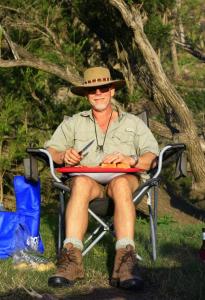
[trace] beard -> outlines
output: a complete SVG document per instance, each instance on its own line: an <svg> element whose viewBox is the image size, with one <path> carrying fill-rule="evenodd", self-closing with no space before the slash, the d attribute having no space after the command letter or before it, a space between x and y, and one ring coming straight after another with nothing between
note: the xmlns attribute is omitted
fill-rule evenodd
<svg viewBox="0 0 205 300"><path fill-rule="evenodd" d="M107 103L96 103L95 101L91 101L91 106L92 104L93 109L100 112L103 111L108 107L109 103L105 102Z"/></svg>

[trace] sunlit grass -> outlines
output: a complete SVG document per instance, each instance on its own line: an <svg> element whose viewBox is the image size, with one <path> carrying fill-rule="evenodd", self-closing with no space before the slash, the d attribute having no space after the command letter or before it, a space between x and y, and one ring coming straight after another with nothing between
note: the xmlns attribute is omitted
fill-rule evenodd
<svg viewBox="0 0 205 300"><path fill-rule="evenodd" d="M149 299L192 299L202 300L205 293L205 284L204 280L205 272L205 267L199 260L198 255L198 251L201 244L201 224L189 225L180 225L169 217L165 217L159 220L158 229L158 258L156 262L153 262L150 254L151 250L149 239L149 222L145 219L139 218L136 224L136 240L137 252L143 259L140 263L140 267L142 274L145 279L145 292L150 291ZM20 293L24 287L28 289L33 289L40 293L50 293L59 297L82 294L97 288L109 288L109 283L108 278L112 268L114 252L114 242L112 237L107 236L104 240L97 245L84 259L84 264L86 272L86 278L69 289L52 289L47 286L47 279L53 272L52 270L47 272L25 271L18 271L13 269L12 259L5 260L0 262L0 274L1 280L0 291L0 295L8 296L13 294L13 297L7 299L22 299ZM41 226L42 237L45 245L45 251L44 256L55 261L55 243L56 235L55 231L56 223L56 217L52 214L42 217Z"/></svg>

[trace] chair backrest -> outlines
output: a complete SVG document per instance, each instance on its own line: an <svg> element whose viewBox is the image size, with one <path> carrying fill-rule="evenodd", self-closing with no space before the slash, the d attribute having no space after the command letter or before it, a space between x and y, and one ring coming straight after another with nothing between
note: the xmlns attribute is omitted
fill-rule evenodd
<svg viewBox="0 0 205 300"><path fill-rule="evenodd" d="M144 111L140 111L142 112L136 114L137 118L138 116L149 128L149 122L148 113L145 109Z"/></svg>
<svg viewBox="0 0 205 300"><path fill-rule="evenodd" d="M165 153L163 159L163 167L165 167L171 163L171 162L175 162L176 163L175 170L175 179L179 179L181 177L186 177L187 175L187 153L183 150L185 150L185 147L183 145L180 150L180 144L175 144L175 147L173 147L167 151ZM145 110L135 115L138 117L142 120L143 120L145 124L149 127L149 121L148 112ZM148 172L153 175L156 171L157 166ZM176 149L177 147L177 151Z"/></svg>

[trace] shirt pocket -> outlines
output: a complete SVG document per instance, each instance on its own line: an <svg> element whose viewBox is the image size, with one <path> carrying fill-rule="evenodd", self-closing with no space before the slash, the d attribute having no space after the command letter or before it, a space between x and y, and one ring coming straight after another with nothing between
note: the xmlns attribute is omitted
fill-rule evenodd
<svg viewBox="0 0 205 300"><path fill-rule="evenodd" d="M115 143L119 144L123 143L134 144L135 137L136 135L133 129L129 128L126 128L120 132L114 132L112 138Z"/></svg>
<svg viewBox="0 0 205 300"><path fill-rule="evenodd" d="M89 133L88 130L78 130L80 131L76 132L74 140L74 147L77 151L81 151L93 138Z"/></svg>

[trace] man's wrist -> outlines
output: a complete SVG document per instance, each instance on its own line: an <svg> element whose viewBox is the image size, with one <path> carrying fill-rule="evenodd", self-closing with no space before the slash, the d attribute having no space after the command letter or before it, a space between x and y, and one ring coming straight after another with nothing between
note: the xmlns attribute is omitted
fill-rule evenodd
<svg viewBox="0 0 205 300"><path fill-rule="evenodd" d="M60 153L60 160L63 164L64 162L65 152L66 151Z"/></svg>
<svg viewBox="0 0 205 300"><path fill-rule="evenodd" d="M132 160L131 164L130 165L131 167L135 167L137 164L139 159L137 155L130 155L130 157Z"/></svg>

